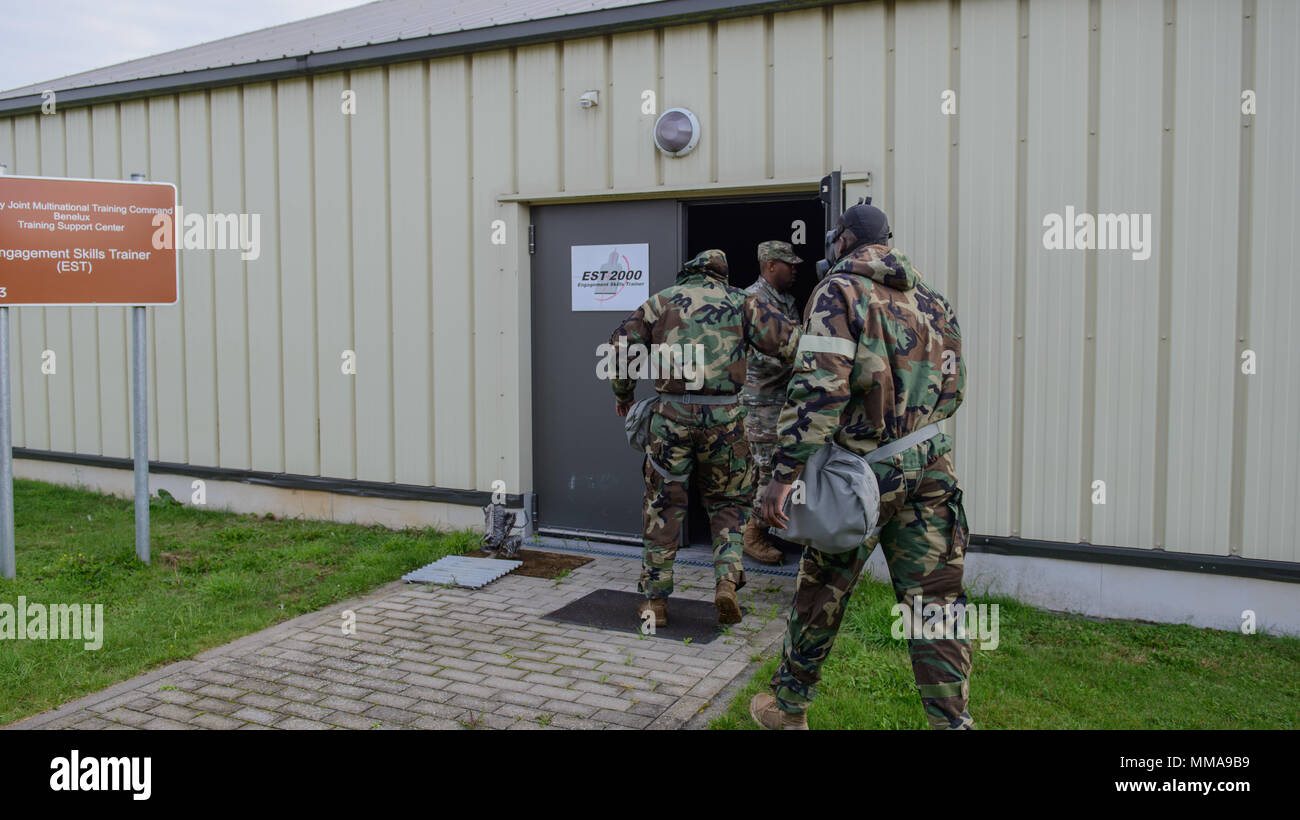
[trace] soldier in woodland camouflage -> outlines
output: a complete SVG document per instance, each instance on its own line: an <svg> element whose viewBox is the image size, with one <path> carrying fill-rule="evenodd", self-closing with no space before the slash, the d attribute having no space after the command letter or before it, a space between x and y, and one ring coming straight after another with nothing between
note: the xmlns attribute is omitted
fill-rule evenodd
<svg viewBox="0 0 1300 820"><path fill-rule="evenodd" d="M681 345L686 362L679 373L660 373L654 386L661 397L655 405L651 425L652 440L643 469L646 485L643 530L644 558L639 590L646 597L637 614L652 612L657 626L667 624L665 600L673 591L673 563L687 503L686 480L698 481L701 499L710 518L714 549L715 601L721 623L737 623L742 615L734 593L744 585L741 531L748 517L750 496L749 451L742 429L743 406L737 401L745 379L747 345L787 362L793 357L799 334L797 327L767 303L727 284L728 268L725 253L709 249L686 263L673 285L653 295L622 323L609 340L615 346ZM633 402L635 380L620 374L611 380L619 416L625 416Z"/></svg>
<svg viewBox="0 0 1300 820"><path fill-rule="evenodd" d="M883 213L869 205L857 205L844 213L833 253L838 261L812 294L780 425L780 445L762 507L764 520L783 526L785 500L809 457L830 439L861 455L953 414L962 401L965 384L960 332L954 311L941 294L923 280L904 254L885 243L891 235ZM882 545L898 601L912 608L918 595L921 605L966 606L962 577L968 534L962 492L953 468L951 437L943 433L872 465L880 490L880 535L868 538L856 551L831 555L809 547L803 555L780 666L771 682L771 694L761 693L751 701L751 716L767 728L807 728L806 714L857 580L877 541ZM968 706L971 657L969 641L960 631L935 638L911 637L908 641L914 677L931 728L974 728Z"/></svg>
<svg viewBox="0 0 1300 820"><path fill-rule="evenodd" d="M763 493L771 476L771 462L777 443L777 421L786 397L786 389L792 372L790 363L768 356L757 350L750 350L746 382L742 400L746 407L744 423L755 473L753 511L757 514ZM745 292L770 303L793 323L798 324L801 318L796 303L789 291L795 280L796 267L803 260L794 253L791 243L773 240L760 243L758 247L759 277ZM772 543L759 517L754 514L747 523L743 533L744 554L763 563L780 563L783 557L781 550Z"/></svg>

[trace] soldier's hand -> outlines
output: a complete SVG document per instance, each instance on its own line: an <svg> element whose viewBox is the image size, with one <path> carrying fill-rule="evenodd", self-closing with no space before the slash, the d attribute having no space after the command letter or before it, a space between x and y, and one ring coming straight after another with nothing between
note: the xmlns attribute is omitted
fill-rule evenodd
<svg viewBox="0 0 1300 820"><path fill-rule="evenodd" d="M616 412L619 417L626 417L628 413L633 405L634 401L620 402L616 400Z"/></svg>
<svg viewBox="0 0 1300 820"><path fill-rule="evenodd" d="M769 525L784 528L788 526L789 522L788 516L784 515L784 503L793 486L775 481L770 481L767 486L762 501L761 510L762 516Z"/></svg>

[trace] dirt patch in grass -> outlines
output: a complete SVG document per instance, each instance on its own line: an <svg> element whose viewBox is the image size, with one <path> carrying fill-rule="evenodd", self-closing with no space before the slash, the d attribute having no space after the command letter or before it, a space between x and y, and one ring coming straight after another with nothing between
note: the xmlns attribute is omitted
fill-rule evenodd
<svg viewBox="0 0 1300 820"><path fill-rule="evenodd" d="M523 561L522 566L513 570L512 574L545 579L554 579L565 576L571 571L593 561L590 557L525 549L521 549L514 559ZM498 557L479 550L465 554L470 557L478 557L493 558Z"/></svg>
<svg viewBox="0 0 1300 820"><path fill-rule="evenodd" d="M194 558L193 554L186 550L182 550L175 552L163 552L158 558L158 564L163 567L174 570L185 564L193 562Z"/></svg>

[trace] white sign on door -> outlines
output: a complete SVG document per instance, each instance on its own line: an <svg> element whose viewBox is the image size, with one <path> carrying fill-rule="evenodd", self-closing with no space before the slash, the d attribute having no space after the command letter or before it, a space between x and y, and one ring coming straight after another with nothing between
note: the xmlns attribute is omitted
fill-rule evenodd
<svg viewBox="0 0 1300 820"><path fill-rule="evenodd" d="M573 311L633 311L649 298L649 244L571 246L571 306Z"/></svg>

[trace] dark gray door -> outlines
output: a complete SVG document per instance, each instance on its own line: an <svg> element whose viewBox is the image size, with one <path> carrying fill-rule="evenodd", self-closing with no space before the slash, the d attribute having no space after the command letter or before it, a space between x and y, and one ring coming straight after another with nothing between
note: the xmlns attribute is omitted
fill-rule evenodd
<svg viewBox="0 0 1300 820"><path fill-rule="evenodd" d="M680 211L676 200L536 206L531 210L535 247L532 263L533 473L538 506L538 527L551 530L570 530L639 539L643 492L642 459L628 447L609 383L597 377L597 349L632 310L574 311L571 300L571 246L579 245L647 244L649 248L649 295L672 284L681 262ZM644 379L638 386L637 398L652 395L652 382Z"/></svg>

